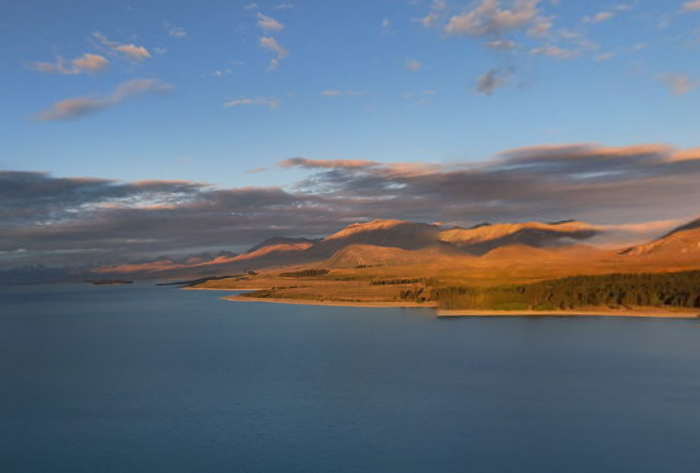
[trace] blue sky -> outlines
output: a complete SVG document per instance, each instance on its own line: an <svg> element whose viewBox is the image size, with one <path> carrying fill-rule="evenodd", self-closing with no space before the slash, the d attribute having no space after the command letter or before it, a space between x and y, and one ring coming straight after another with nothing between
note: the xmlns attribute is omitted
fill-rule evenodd
<svg viewBox="0 0 700 473"><path fill-rule="evenodd" d="M0 70L2 145L0 167L7 169L50 172L63 176L95 176L125 180L182 179L214 183L229 187L282 185L296 182L302 171L277 169L274 163L296 156L318 159L364 159L392 162L449 163L484 160L506 149L533 145L588 142L614 146L644 143L669 143L681 148L697 146L697 110L699 91L693 87L700 78L700 5L696 12L691 2L665 0L609 1L500 1L499 10L515 14L530 7L535 16L521 24L491 32L447 30L451 20L471 13L487 2L387 0L260 2L190 2L153 0L140 2L41 1L5 2L0 7ZM99 111L69 120L38 121L36 116L64 99L109 97L121 84L144 79L168 89L155 93L136 93ZM99 55L110 64L101 70L71 70L71 61L86 54ZM491 94L477 93L478 79L494 69L497 85ZM284 58L259 44L262 37L272 38L289 53ZM144 49L149 57L132 56L114 49L124 45ZM550 24L538 38L527 32L543 18ZM63 71L38 71L37 63L58 64L63 57ZM224 107L226 103L243 98L269 103ZM487 47L494 41L517 46L509 51ZM323 91L350 91L349 95L323 96ZM674 93L664 79L681 81ZM269 171L250 174L245 171L262 168ZM280 64L270 71L272 58Z"/></svg>

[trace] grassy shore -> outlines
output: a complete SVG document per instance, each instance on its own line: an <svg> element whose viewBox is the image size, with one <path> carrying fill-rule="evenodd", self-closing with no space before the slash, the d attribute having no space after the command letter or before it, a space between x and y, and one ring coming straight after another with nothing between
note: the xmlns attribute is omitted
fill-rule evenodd
<svg viewBox="0 0 700 473"><path fill-rule="evenodd" d="M439 310L435 302L418 303L403 301L359 301L296 299L292 298L248 297L244 294L223 297L220 299L235 302L259 302L283 304L323 306L373 308L427 308L436 309L436 316L448 318L474 317L595 317L655 318L672 319L700 319L700 310L673 310L657 308L611 309L552 310L544 311L522 310ZM230 291L230 289L190 288L183 288L191 290L201 290Z"/></svg>

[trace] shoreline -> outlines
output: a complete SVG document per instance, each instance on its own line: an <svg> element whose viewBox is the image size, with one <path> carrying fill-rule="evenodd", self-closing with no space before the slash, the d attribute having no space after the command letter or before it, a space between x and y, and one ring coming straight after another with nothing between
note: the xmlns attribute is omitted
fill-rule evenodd
<svg viewBox="0 0 700 473"><path fill-rule="evenodd" d="M681 311L675 312L649 309L651 310L579 310L569 310L535 311L530 310L518 311L490 310L437 310L437 317L446 318L454 318L469 317L478 318L501 317L612 317L635 318L683 319L700 319L700 311Z"/></svg>
<svg viewBox="0 0 700 473"><path fill-rule="evenodd" d="M215 291L238 292L251 292L265 290L268 288L250 288L240 289L218 288L194 287L181 287L178 289L185 290L190 290L211 291Z"/></svg>
<svg viewBox="0 0 700 473"><path fill-rule="evenodd" d="M219 299L235 302L261 302L281 304L302 305L324 306L366 308L423 308L436 309L435 304L422 304L406 302L372 302L338 301L330 300L326 301L320 300L306 300L296 299L274 298L263 298L245 297L243 294L223 297Z"/></svg>

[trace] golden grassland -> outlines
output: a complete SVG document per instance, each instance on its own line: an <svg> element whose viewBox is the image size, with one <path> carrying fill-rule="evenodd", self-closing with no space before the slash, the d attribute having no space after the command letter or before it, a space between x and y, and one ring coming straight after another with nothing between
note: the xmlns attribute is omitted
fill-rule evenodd
<svg viewBox="0 0 700 473"><path fill-rule="evenodd" d="M224 297L228 300L375 307L436 307L437 303L429 298L430 287L471 286L478 287L533 283L578 275L601 275L617 273L674 272L700 268L700 261L688 261L680 259L676 261L625 257L614 251L602 250L584 246L557 250L544 250L515 246L498 249L482 257L476 257L460 253L435 250L410 251L358 245L324 262L291 267L277 268L250 275L208 281L195 285L192 289L251 291L246 294ZM665 317L697 317L697 312L648 308L589 308L575 311L517 311L518 315L567 315ZM478 315L491 316L514 315L514 311L456 311L450 313L443 311L439 315ZM289 277L288 273L295 271L328 268L328 273L309 277Z"/></svg>

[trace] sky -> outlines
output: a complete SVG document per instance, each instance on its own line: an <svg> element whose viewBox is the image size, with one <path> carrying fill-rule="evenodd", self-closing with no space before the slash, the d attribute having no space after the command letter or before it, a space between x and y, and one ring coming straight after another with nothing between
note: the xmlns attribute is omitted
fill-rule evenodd
<svg viewBox="0 0 700 473"><path fill-rule="evenodd" d="M165 1L30 1L0 4L0 264L85 262L205 248L241 249L273 235L319 236L352 222L375 218L397 218L462 225L491 221L575 218L605 225L632 225L656 231L699 214L700 141L697 137L700 72L700 1L694 0L436 0Z"/></svg>

